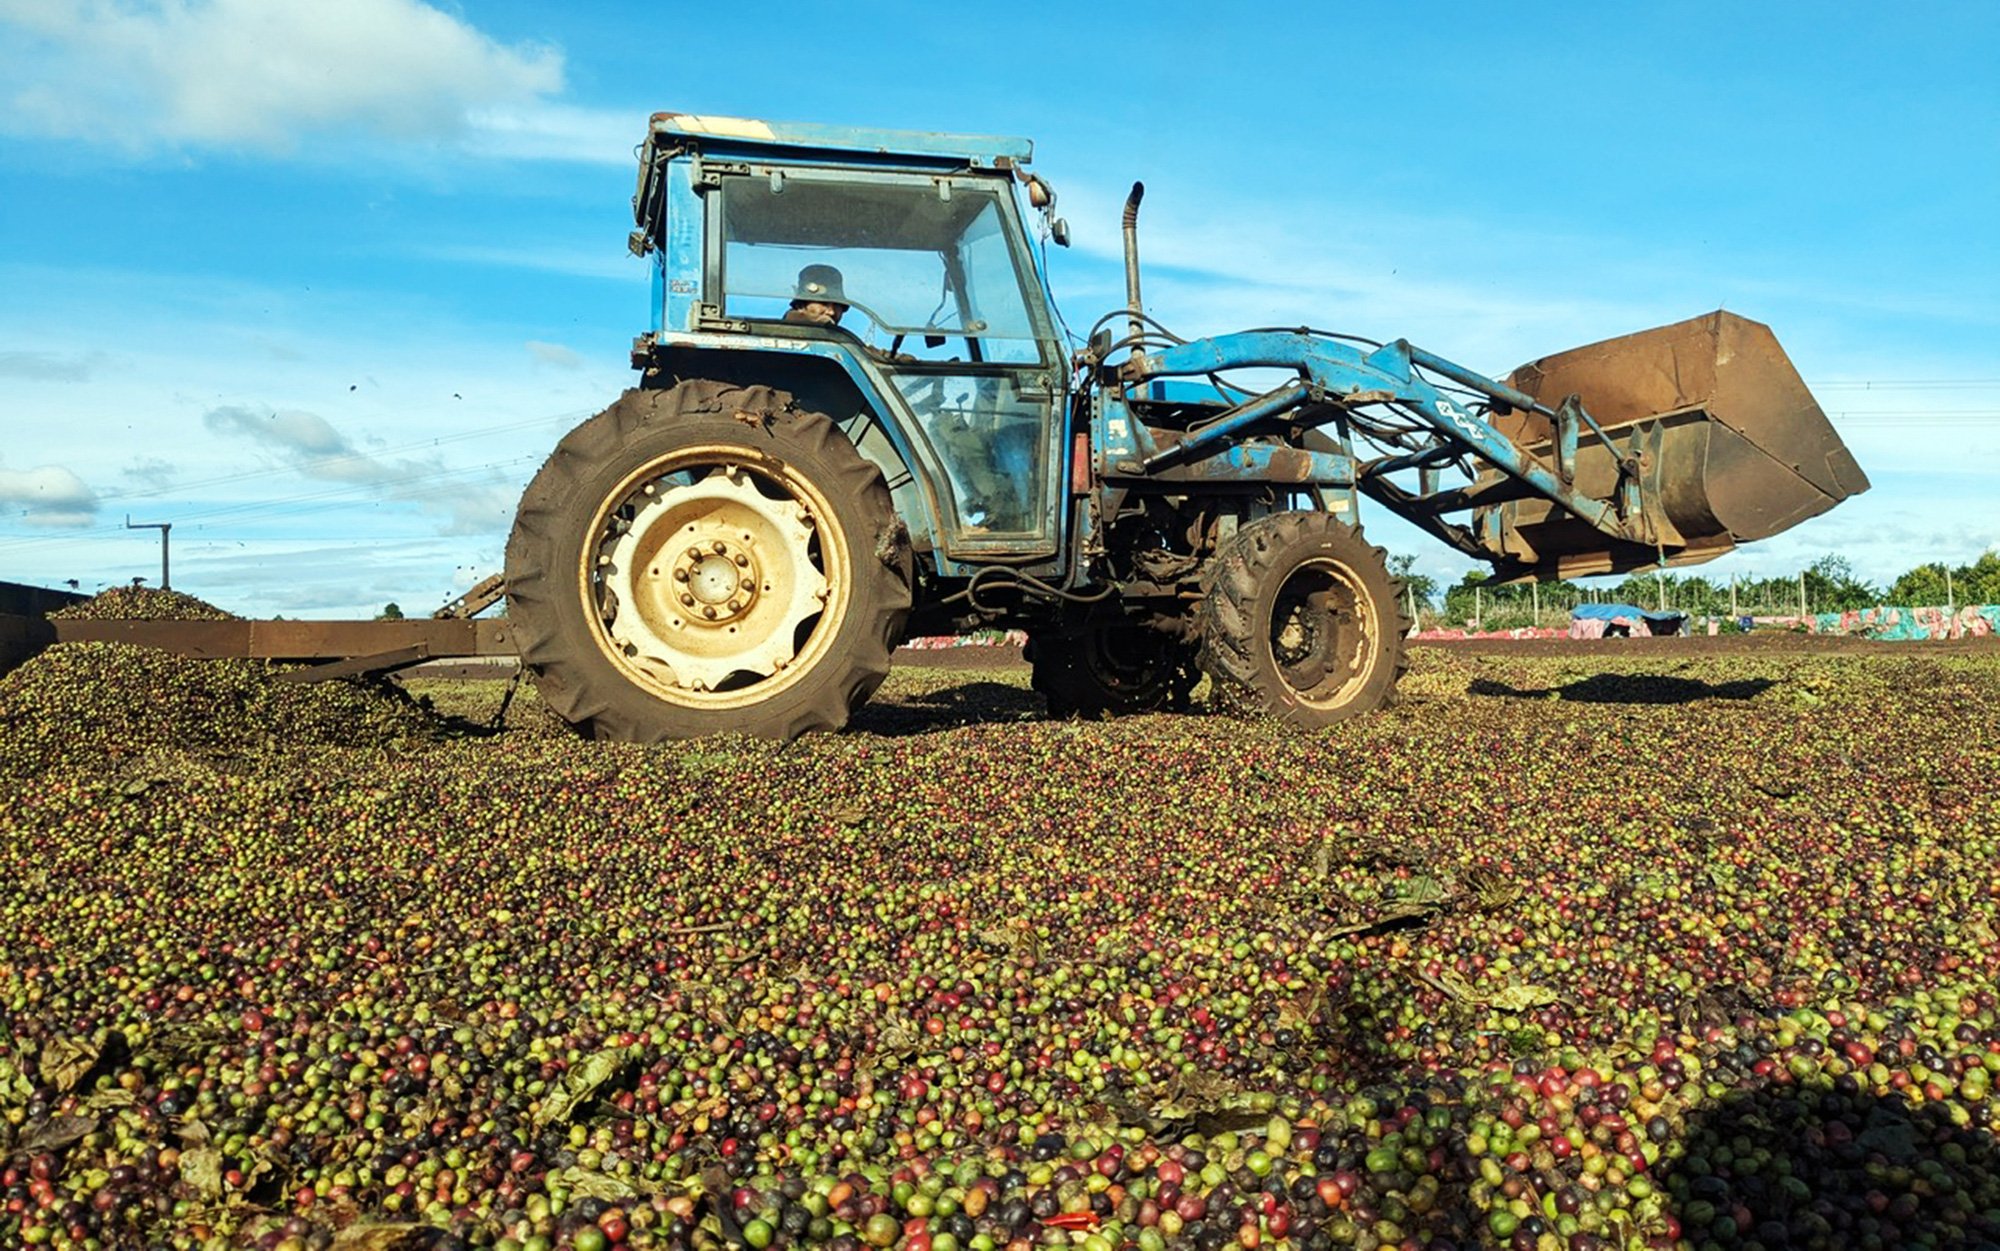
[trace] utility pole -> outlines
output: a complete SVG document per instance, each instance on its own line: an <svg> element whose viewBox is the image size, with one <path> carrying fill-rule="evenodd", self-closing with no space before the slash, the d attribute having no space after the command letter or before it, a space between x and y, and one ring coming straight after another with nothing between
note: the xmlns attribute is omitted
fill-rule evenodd
<svg viewBox="0 0 2000 1251"><path fill-rule="evenodd" d="M1666 599L1664 585L1663 571L1656 568L1657 609L1663 613L1666 609Z"/></svg>
<svg viewBox="0 0 2000 1251"><path fill-rule="evenodd" d="M1539 629L1541 622L1539 600L1539 580L1531 582L1531 596L1532 600L1534 625Z"/></svg>
<svg viewBox="0 0 2000 1251"><path fill-rule="evenodd" d="M1736 575L1732 573L1730 577L1730 615L1733 620L1739 618L1737 594L1737 584Z"/></svg>
<svg viewBox="0 0 2000 1251"><path fill-rule="evenodd" d="M1798 576L1799 612L1799 617L1802 623L1808 614L1804 574L1802 570Z"/></svg>
<svg viewBox="0 0 2000 1251"><path fill-rule="evenodd" d="M1475 586L1475 610L1473 623L1475 632L1482 627L1483 619L1482 596L1480 587Z"/></svg>
<svg viewBox="0 0 2000 1251"><path fill-rule="evenodd" d="M1947 617L1955 617L1955 594L1951 569L1947 564L1944 568L1947 596Z"/></svg>
<svg viewBox="0 0 2000 1251"><path fill-rule="evenodd" d="M161 543L161 571L160 586L162 590L170 590L170 533L173 523L133 523L128 514L125 521L125 529L132 530L152 528L160 531Z"/></svg>

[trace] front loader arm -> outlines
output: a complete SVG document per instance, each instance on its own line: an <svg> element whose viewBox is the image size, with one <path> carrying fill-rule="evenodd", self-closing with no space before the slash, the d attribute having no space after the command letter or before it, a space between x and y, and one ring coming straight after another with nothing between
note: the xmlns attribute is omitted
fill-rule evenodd
<svg viewBox="0 0 2000 1251"><path fill-rule="evenodd" d="M1399 340L1369 351L1335 340L1303 332L1259 331L1210 337L1130 357L1118 372L1129 383L1170 376L1203 376L1237 368L1295 369L1300 377L1233 407L1147 459L1147 471L1214 454L1239 437L1273 428L1277 419L1311 402L1336 403L1364 436L1372 432L1364 410L1382 404L1420 422L1426 438L1401 429L1382 440L1403 450L1359 465L1357 486L1441 538L1444 495L1414 494L1385 481L1388 474L1412 468L1426 470L1468 455L1503 472L1531 493L1551 501L1605 535L1631 543L1652 545L1659 542L1642 509L1637 468L1573 397L1554 410L1519 391ZM1517 409L1544 415L1564 433L1553 466L1530 453L1477 412L1442 392L1419 372L1421 367L1486 396L1481 408ZM1624 469L1613 499L1599 499L1577 490L1572 477L1578 429L1587 427L1602 439ZM1476 552L1491 559L1501 555L1497 534ZM1479 502L1469 496L1448 502L1467 508Z"/></svg>

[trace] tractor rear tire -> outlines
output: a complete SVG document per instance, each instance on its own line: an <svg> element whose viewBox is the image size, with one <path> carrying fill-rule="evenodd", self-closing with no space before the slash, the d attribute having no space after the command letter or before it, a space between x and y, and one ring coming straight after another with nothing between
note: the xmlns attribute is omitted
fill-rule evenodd
<svg viewBox="0 0 2000 1251"><path fill-rule="evenodd" d="M1327 726L1373 711L1389 702L1406 663L1402 646L1410 625L1400 606L1400 587L1388 571L1384 550L1368 544L1359 529L1323 512L1285 512L1245 525L1215 558L1206 597L1198 615L1202 635L1201 666L1212 679L1216 704L1224 711L1244 715L1266 715L1300 726Z"/></svg>
<svg viewBox="0 0 2000 1251"><path fill-rule="evenodd" d="M524 493L506 551L509 612L520 653L546 706L591 738L644 742L730 732L787 740L808 731L838 729L886 676L912 602L913 556L880 471L861 456L828 416L800 410L785 391L690 380L668 389L635 389L564 437Z"/></svg>
<svg viewBox="0 0 2000 1251"><path fill-rule="evenodd" d="M1131 715L1170 709L1183 712L1188 706L1188 697L1199 678L1191 648L1154 630L1128 625L1096 625L1080 629L1039 633L1031 638L1024 655L1032 666L1031 687L1045 698L1050 719L1100 719L1107 716Z"/></svg>

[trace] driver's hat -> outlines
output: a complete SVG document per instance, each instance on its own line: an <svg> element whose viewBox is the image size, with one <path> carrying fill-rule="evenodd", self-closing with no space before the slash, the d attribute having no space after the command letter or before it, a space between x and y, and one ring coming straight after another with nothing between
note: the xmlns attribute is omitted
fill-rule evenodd
<svg viewBox="0 0 2000 1251"><path fill-rule="evenodd" d="M828 264L812 264L804 267L799 273L795 298L801 301L806 301L845 305L849 303L844 294L842 273L835 267Z"/></svg>

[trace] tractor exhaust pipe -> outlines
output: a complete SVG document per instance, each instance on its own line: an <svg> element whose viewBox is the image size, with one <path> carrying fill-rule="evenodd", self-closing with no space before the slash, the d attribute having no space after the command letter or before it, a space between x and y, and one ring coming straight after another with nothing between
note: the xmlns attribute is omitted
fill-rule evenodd
<svg viewBox="0 0 2000 1251"><path fill-rule="evenodd" d="M1141 289L1138 254L1137 231L1138 212L1145 190L1143 181L1135 181L1125 203L1122 217L1129 329L1129 333L1134 342L1131 350L1136 355L1139 351L1137 341L1143 332Z"/></svg>

